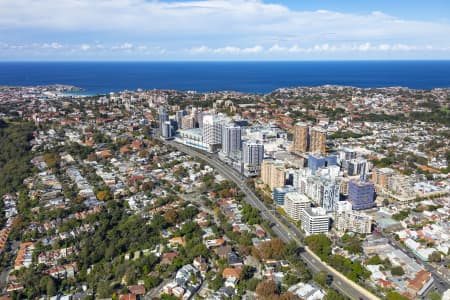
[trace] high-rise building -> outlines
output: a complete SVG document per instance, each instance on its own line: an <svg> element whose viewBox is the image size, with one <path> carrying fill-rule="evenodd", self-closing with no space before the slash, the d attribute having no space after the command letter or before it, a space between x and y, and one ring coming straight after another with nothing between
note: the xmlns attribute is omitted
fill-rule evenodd
<svg viewBox="0 0 450 300"><path fill-rule="evenodd" d="M204 116L205 116L209 115L202 112L204 111L198 110L196 110L195 113L196 126L200 127L198 128L203 128L203 120Z"/></svg>
<svg viewBox="0 0 450 300"><path fill-rule="evenodd" d="M284 187L280 187L274 188L273 195L274 202L276 205L283 206L285 202L285 196L287 193L295 191L295 188L291 186L282 186Z"/></svg>
<svg viewBox="0 0 450 300"><path fill-rule="evenodd" d="M395 173L394 169L388 168L382 168L378 169L374 169L372 175L372 180L374 184L382 188L387 188L389 181L389 180Z"/></svg>
<svg viewBox="0 0 450 300"><path fill-rule="evenodd" d="M187 115L187 116L182 117L181 129L190 129L195 128L196 124L195 117L191 115Z"/></svg>
<svg viewBox="0 0 450 300"><path fill-rule="evenodd" d="M302 228L306 233L307 235L325 233L329 232L329 218L326 214L326 212L323 208L317 207L319 208L306 208L302 210L301 215L301 224Z"/></svg>
<svg viewBox="0 0 450 300"><path fill-rule="evenodd" d="M226 120L222 116L211 114L203 115L202 122L202 130L203 142L211 148L213 152L217 150L221 147L222 141L222 127Z"/></svg>
<svg viewBox="0 0 450 300"><path fill-rule="evenodd" d="M367 160L362 158L351 159L347 164L347 170L348 176L354 176L359 175L363 177L368 173L369 169Z"/></svg>
<svg viewBox="0 0 450 300"><path fill-rule="evenodd" d="M176 112L176 119L177 125L177 129L182 129L183 117L187 115L187 112L184 110L180 110Z"/></svg>
<svg viewBox="0 0 450 300"><path fill-rule="evenodd" d="M320 168L325 167L336 166L337 164L337 156L333 155L323 156L321 154L316 153L308 155L308 168L310 168L313 172L314 173Z"/></svg>
<svg viewBox="0 0 450 300"><path fill-rule="evenodd" d="M362 234L367 234L371 233L372 218L366 214L360 212L354 211L344 211L337 214L335 223L336 225L336 229L342 232L349 231Z"/></svg>
<svg viewBox="0 0 450 300"><path fill-rule="evenodd" d="M355 150L350 148L342 148L338 150L339 158L342 161L348 161L356 158L357 154Z"/></svg>
<svg viewBox="0 0 450 300"><path fill-rule="evenodd" d="M233 124L228 124L223 126L222 147L221 151L225 156L236 159L240 157L242 144L241 137L241 127Z"/></svg>
<svg viewBox="0 0 450 300"><path fill-rule="evenodd" d="M294 186L298 191L303 193L309 197L313 201L315 205L323 208L329 212L335 211L340 198L340 182L336 180L332 179L328 177L323 177L311 175L311 172L307 172L300 170L296 175L294 179Z"/></svg>
<svg viewBox="0 0 450 300"><path fill-rule="evenodd" d="M274 164L274 160L266 159L264 160L263 161L261 167L261 179L263 182L265 184L269 186L270 186L271 178L272 176L271 175L272 165Z"/></svg>
<svg viewBox="0 0 450 300"><path fill-rule="evenodd" d="M163 133L164 122L169 121L169 116L167 112L166 108L162 107L160 107L158 112L159 114L159 132L161 136Z"/></svg>
<svg viewBox="0 0 450 300"><path fill-rule="evenodd" d="M286 170L283 163L278 162L274 160L263 160L261 168L261 178L264 183L268 185L272 192L276 187L281 187L285 185L285 174Z"/></svg>
<svg viewBox="0 0 450 300"><path fill-rule="evenodd" d="M340 197L340 187L338 182L329 180L321 180L321 188L323 189L323 193L322 206L327 212L332 212L336 211L337 207Z"/></svg>
<svg viewBox="0 0 450 300"><path fill-rule="evenodd" d="M323 129L319 127L312 127L310 133L310 152L317 153L315 152L325 154L326 152L326 131Z"/></svg>
<svg viewBox="0 0 450 300"><path fill-rule="evenodd" d="M338 179L339 180L340 188L340 194L347 196L348 194L349 184L351 180L349 177L343 177Z"/></svg>
<svg viewBox="0 0 450 300"><path fill-rule="evenodd" d="M375 191L373 183L368 182L356 181L351 181L349 184L348 200L352 202L352 208L355 210L359 210L371 208L375 206Z"/></svg>
<svg viewBox="0 0 450 300"><path fill-rule="evenodd" d="M171 121L165 121L162 126L162 131L161 136L165 139L169 139L173 138L173 126Z"/></svg>
<svg viewBox="0 0 450 300"><path fill-rule="evenodd" d="M338 157L335 155L326 155L325 158L325 165L326 167L335 166L337 165Z"/></svg>
<svg viewBox="0 0 450 300"><path fill-rule="evenodd" d="M323 156L316 154L308 155L308 159L307 164L309 169L311 169L314 174L319 168L326 166L325 165L325 159Z"/></svg>
<svg viewBox="0 0 450 300"><path fill-rule="evenodd" d="M294 171L293 185L296 190L302 193L306 193L307 182L307 178L313 175L311 169L307 168L303 168Z"/></svg>
<svg viewBox="0 0 450 300"><path fill-rule="evenodd" d="M308 139L309 129L307 124L302 122L300 122L295 125L294 130L293 141L292 150L296 152L307 152L308 148Z"/></svg>
<svg viewBox="0 0 450 300"><path fill-rule="evenodd" d="M301 214L303 210L310 207L311 203L311 201L303 194L296 192L288 192L285 196L284 203L284 207L283 205L285 211L289 217L298 222L301 218Z"/></svg>
<svg viewBox="0 0 450 300"><path fill-rule="evenodd" d="M242 150L242 154L243 172L246 177L253 176L260 174L261 168L261 164L263 160L264 156L264 145L260 141L254 140L248 140L243 143Z"/></svg>

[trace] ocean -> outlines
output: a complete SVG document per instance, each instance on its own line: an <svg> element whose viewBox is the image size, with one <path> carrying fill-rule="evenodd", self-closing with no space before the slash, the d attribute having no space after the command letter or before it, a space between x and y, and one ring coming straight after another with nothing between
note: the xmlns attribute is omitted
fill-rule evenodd
<svg viewBox="0 0 450 300"><path fill-rule="evenodd" d="M99 94L126 90L145 89L169 89L204 92L228 90L253 93L267 93L277 88L303 86L342 85L369 88L399 86L417 89L429 89L443 87L450 87L450 61L313 61L309 62L0 62L0 85L25 86L56 84L74 85L83 89L85 94Z"/></svg>

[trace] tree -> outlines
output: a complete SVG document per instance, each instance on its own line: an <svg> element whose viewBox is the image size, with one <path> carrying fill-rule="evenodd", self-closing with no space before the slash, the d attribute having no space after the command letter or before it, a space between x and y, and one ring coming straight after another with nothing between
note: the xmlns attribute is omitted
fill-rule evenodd
<svg viewBox="0 0 450 300"><path fill-rule="evenodd" d="M362 252L362 243L360 239L356 236L351 236L347 234L344 234L341 239L341 240L345 245L344 244L344 249L348 250L349 252L353 254L357 254Z"/></svg>
<svg viewBox="0 0 450 300"><path fill-rule="evenodd" d="M278 287L276 283L272 280L264 280L259 283L256 288L256 293L259 299L268 299L266 300L273 299L278 293Z"/></svg>
<svg viewBox="0 0 450 300"><path fill-rule="evenodd" d="M179 300L179 298L175 297L176 296L166 294L162 294L161 297L162 300Z"/></svg>
<svg viewBox="0 0 450 300"><path fill-rule="evenodd" d="M53 278L49 277L48 277L46 285L46 293L48 297L54 296L56 294L57 290L55 282Z"/></svg>
<svg viewBox="0 0 450 300"><path fill-rule="evenodd" d="M100 298L110 298L112 294L113 291L108 281L100 281L97 285L97 297Z"/></svg>
<svg viewBox="0 0 450 300"><path fill-rule="evenodd" d="M300 298L292 293L291 292L288 292L284 293L274 299L281 300L299 300Z"/></svg>
<svg viewBox="0 0 450 300"><path fill-rule="evenodd" d="M191 242L190 242L186 245L186 249L189 249L188 254L187 252L188 257L192 259L199 256L205 257L209 257L210 255L210 253L208 249L203 243L199 243L195 241Z"/></svg>
<svg viewBox="0 0 450 300"><path fill-rule="evenodd" d="M252 278L255 271L255 269L253 267L246 265L245 264L240 275L242 281L243 280L248 280Z"/></svg>
<svg viewBox="0 0 450 300"><path fill-rule="evenodd" d="M2 121L3 126L0 126L0 195L11 192L18 192L23 186L23 179L24 179L31 174L31 164L29 163L32 157L31 146L29 142L33 136L34 127L31 123L19 122L9 123ZM0 227L4 224L0 223Z"/></svg>
<svg viewBox="0 0 450 300"><path fill-rule="evenodd" d="M441 262L441 255L438 251L434 251L433 253L429 255L429 260L430 262L434 262L438 263Z"/></svg>
<svg viewBox="0 0 450 300"><path fill-rule="evenodd" d="M57 154L53 153L47 153L43 155L43 158L48 167L52 169L56 167L59 163L60 162L60 158Z"/></svg>
<svg viewBox="0 0 450 300"><path fill-rule="evenodd" d="M256 278L252 278L246 282L246 286L247 290L251 291L255 291L256 289L256 288L260 282L260 280Z"/></svg>
<svg viewBox="0 0 450 300"><path fill-rule="evenodd" d="M397 266L392 268L391 269L391 274L395 276L400 276L404 275L404 271L402 267L401 266Z"/></svg>
<svg viewBox="0 0 450 300"><path fill-rule="evenodd" d="M327 273L324 271L320 271L313 275L313 280L320 285L324 287L327 285L327 281L328 277Z"/></svg>
<svg viewBox="0 0 450 300"><path fill-rule="evenodd" d="M374 256L370 258L370 259L366 261L366 265L378 265L383 264L383 260L377 255Z"/></svg>
<svg viewBox="0 0 450 300"><path fill-rule="evenodd" d="M283 283L288 286L291 286L298 283L300 280L301 279L297 276L291 273L287 273L283 278Z"/></svg>
<svg viewBox="0 0 450 300"><path fill-rule="evenodd" d="M340 294L335 290L331 288L329 288L328 290L327 288L327 293L324 299L325 300L344 300L348 299L348 298Z"/></svg>
<svg viewBox="0 0 450 300"><path fill-rule="evenodd" d="M283 254L286 257L292 256L296 256L299 248L296 242L292 240L284 245Z"/></svg>
<svg viewBox="0 0 450 300"><path fill-rule="evenodd" d="M259 214L259 210L247 204L243 204L242 215L242 220L250 225L261 223L262 220Z"/></svg>
<svg viewBox="0 0 450 300"><path fill-rule="evenodd" d="M222 285L223 278L221 272L218 272L213 280L209 283L209 287L215 291L219 289Z"/></svg>
<svg viewBox="0 0 450 300"><path fill-rule="evenodd" d="M154 185L155 185L153 181L147 181L143 183L142 182L141 189L144 191L151 191L153 189Z"/></svg>
<svg viewBox="0 0 450 300"><path fill-rule="evenodd" d="M305 238L305 242L310 249L319 256L322 260L326 260L327 257L331 255L331 244L332 244L330 240L326 235L322 234L317 234L315 235L311 235Z"/></svg>
<svg viewBox="0 0 450 300"><path fill-rule="evenodd" d="M102 190L97 192L96 196L99 201L106 201L112 199L112 196L110 192L108 191L110 190Z"/></svg>
<svg viewBox="0 0 450 300"><path fill-rule="evenodd" d="M440 294L438 293L440 292L435 291L430 293L429 292L427 299L430 300L441 300L442 298Z"/></svg>
<svg viewBox="0 0 450 300"><path fill-rule="evenodd" d="M164 218L168 223L172 224L172 225L177 223L178 215L177 211L174 209L172 209L164 213Z"/></svg>
<svg viewBox="0 0 450 300"><path fill-rule="evenodd" d="M280 259L283 255L284 248L284 244L282 240L278 238L276 238L269 241L264 242L260 243L257 247L257 251L260 257L265 260L270 259Z"/></svg>
<svg viewBox="0 0 450 300"><path fill-rule="evenodd" d="M396 292L390 292L386 295L386 299L389 300L409 300L409 298L402 295Z"/></svg>

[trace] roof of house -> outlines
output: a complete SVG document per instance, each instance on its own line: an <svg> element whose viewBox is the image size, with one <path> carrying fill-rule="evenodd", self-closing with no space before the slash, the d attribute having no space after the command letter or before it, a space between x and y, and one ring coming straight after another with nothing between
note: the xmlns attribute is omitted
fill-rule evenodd
<svg viewBox="0 0 450 300"><path fill-rule="evenodd" d="M136 300L136 294L130 293L128 294L121 294L119 298L121 300Z"/></svg>
<svg viewBox="0 0 450 300"><path fill-rule="evenodd" d="M239 278L241 273L242 269L238 267L234 267L236 268L226 268L224 269L222 274L223 278Z"/></svg>
<svg viewBox="0 0 450 300"><path fill-rule="evenodd" d="M143 285L130 285L132 286L128 286L128 290L133 294L140 295L144 295L145 293L145 286Z"/></svg>
<svg viewBox="0 0 450 300"><path fill-rule="evenodd" d="M408 281L408 287L413 290L418 291L430 280L431 276L432 275L428 272L422 269L416 275L414 279Z"/></svg>
<svg viewBox="0 0 450 300"><path fill-rule="evenodd" d="M179 244L184 246L186 243L184 237L173 237L175 238L171 238L169 241L170 244Z"/></svg>
<svg viewBox="0 0 450 300"><path fill-rule="evenodd" d="M218 256L222 257L226 257L232 250L231 246L222 246L215 248L214 251Z"/></svg>

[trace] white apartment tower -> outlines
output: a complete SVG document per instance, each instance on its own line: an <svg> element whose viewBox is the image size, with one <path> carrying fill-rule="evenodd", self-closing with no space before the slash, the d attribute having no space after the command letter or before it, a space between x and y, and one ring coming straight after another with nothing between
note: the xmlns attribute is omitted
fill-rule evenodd
<svg viewBox="0 0 450 300"><path fill-rule="evenodd" d="M301 216L302 228L306 233L307 235L325 233L329 232L329 218L326 214L326 210L320 207L315 208L307 208L303 210Z"/></svg>
<svg viewBox="0 0 450 300"><path fill-rule="evenodd" d="M239 158L241 150L241 127L234 124L228 124L223 127L222 144L222 153L226 156L232 158Z"/></svg>
<svg viewBox="0 0 450 300"><path fill-rule="evenodd" d="M203 143L207 144L213 151L217 150L221 146L222 142L222 127L225 122L225 118L221 116L210 114L206 115L203 115L202 120L202 129Z"/></svg>
<svg viewBox="0 0 450 300"><path fill-rule="evenodd" d="M254 140L248 140L243 143L242 152L243 172L245 176L255 176L259 174L261 169L261 164L264 157L264 145L260 141Z"/></svg>
<svg viewBox="0 0 450 300"><path fill-rule="evenodd" d="M310 207L311 203L310 201L305 195L298 192L288 192L285 196L284 205L284 209L289 217L298 222L301 218L301 214L303 210Z"/></svg>

